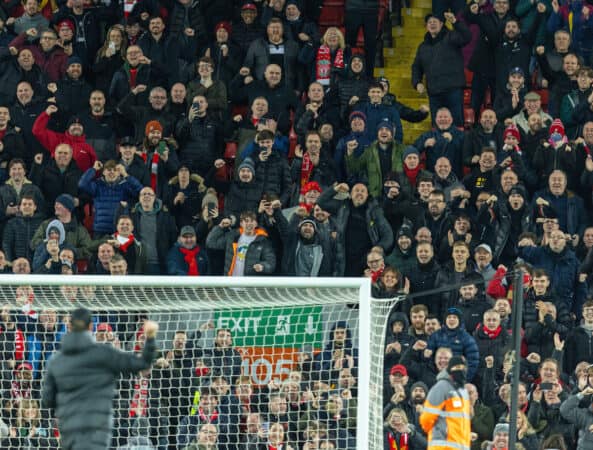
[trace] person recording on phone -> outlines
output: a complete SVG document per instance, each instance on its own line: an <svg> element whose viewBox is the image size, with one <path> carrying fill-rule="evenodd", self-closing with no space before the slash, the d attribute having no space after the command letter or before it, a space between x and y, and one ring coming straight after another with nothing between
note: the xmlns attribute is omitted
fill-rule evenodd
<svg viewBox="0 0 593 450"><path fill-rule="evenodd" d="M222 156L221 151L224 147L222 128L219 121L214 120L210 117L208 101L204 95L197 95L192 98L187 117L181 120L177 125L176 134L180 144L179 157L187 163L191 172L196 173L202 177L205 177L216 159Z"/></svg>

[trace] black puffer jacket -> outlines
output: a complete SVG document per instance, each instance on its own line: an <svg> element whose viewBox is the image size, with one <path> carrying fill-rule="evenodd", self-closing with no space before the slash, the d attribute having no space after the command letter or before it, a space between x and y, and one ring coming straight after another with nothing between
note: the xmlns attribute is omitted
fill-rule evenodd
<svg viewBox="0 0 593 450"><path fill-rule="evenodd" d="M276 150L273 150L266 161L261 161L257 155L254 159L256 164L256 177L261 183L263 192L278 195L284 207L288 206L288 202L291 192L291 177L290 170L286 157Z"/></svg>
<svg viewBox="0 0 593 450"><path fill-rule="evenodd" d="M22 133L11 126L8 126L5 134L2 140L3 146L3 150L0 154L0 163L7 163L14 158L19 158L24 160L26 164L30 164L34 156L30 153L30 149L25 146L25 144ZM25 166L30 168L30 165Z"/></svg>
<svg viewBox="0 0 593 450"><path fill-rule="evenodd" d="M29 245L37 229L45 217L37 212L34 216L30 217L17 216L8 221L4 229L2 240L2 248L8 261L13 261L20 257L24 257L32 261L34 252Z"/></svg>
<svg viewBox="0 0 593 450"><path fill-rule="evenodd" d="M176 0L169 14L169 31L170 35L178 37L182 36L186 27L192 28L195 32L194 38L199 48L201 48L206 44L208 37L205 19L200 8L202 3L198 0L192 0L190 5L186 7Z"/></svg>
<svg viewBox="0 0 593 450"><path fill-rule="evenodd" d="M366 74L366 69L364 66L364 57L363 60L363 67L360 73L356 74L352 71L350 63L349 63L344 77L339 77L337 83L337 94L339 101L341 117L344 121L348 118L346 116L349 110L349 101L353 96L357 96L360 102L366 101L368 98L368 92L369 80ZM353 61L350 57L350 62Z"/></svg>
<svg viewBox="0 0 593 450"><path fill-rule="evenodd" d="M50 155L33 135L32 130L33 125L39 114L44 111L46 106L44 102L39 102L34 100L25 105L21 104L18 99L10 109L11 125L20 128L25 145L26 150L23 158L28 168L31 168L33 159L36 154L41 153L49 156Z"/></svg>
<svg viewBox="0 0 593 450"><path fill-rule="evenodd" d="M82 175L82 173L73 159L62 173L53 159L44 166L37 164L33 164L30 175L31 181L40 188L44 195L47 205L53 205L57 197L62 193L66 193L76 197L78 196L78 183Z"/></svg>
<svg viewBox="0 0 593 450"><path fill-rule="evenodd" d="M111 435L113 398L116 388L116 382L122 374L132 374L149 368L156 355L155 339L146 339L141 358L134 354L117 350L113 346L95 343L89 332L73 332L66 335L62 341L61 350L53 356L48 365L42 392L42 403L44 408L49 408L59 420L62 439L67 442L75 436L80 437L78 444L82 444L85 434L105 432L105 443ZM91 449L98 448L89 443L84 447Z"/></svg>
<svg viewBox="0 0 593 450"><path fill-rule="evenodd" d="M446 93L454 89L463 88L465 84L464 64L461 50L471 39L471 33L466 25L456 20L453 31L449 31L444 27L434 39L428 32L418 48L412 68L412 84L414 88L421 82L424 75L426 76L427 91L431 95Z"/></svg>

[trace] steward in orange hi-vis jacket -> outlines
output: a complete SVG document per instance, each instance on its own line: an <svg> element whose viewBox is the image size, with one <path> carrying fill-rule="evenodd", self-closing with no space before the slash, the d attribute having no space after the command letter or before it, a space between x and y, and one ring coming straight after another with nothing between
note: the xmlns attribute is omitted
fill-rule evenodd
<svg viewBox="0 0 593 450"><path fill-rule="evenodd" d="M465 388L467 365L462 357L457 356L451 358L446 371L441 372L437 377L437 382L429 392L423 407L423 411L419 419L422 427L428 436L428 445L427 450L469 450L471 443L471 430L470 403L468 394Z"/></svg>

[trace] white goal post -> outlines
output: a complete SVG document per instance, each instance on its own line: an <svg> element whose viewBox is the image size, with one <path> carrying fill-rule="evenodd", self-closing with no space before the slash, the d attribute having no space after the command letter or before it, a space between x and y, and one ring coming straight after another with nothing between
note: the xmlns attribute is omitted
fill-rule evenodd
<svg viewBox="0 0 593 450"><path fill-rule="evenodd" d="M369 278L203 277L54 275L1 275L0 280L0 294L4 311L8 309L21 320L28 320L24 334L33 333L44 311L53 311L66 322L65 316L76 307L83 306L98 314L116 316L116 321L128 328L135 324L121 320L137 312L160 323L157 345L164 355L178 329L196 330L202 325L204 343L214 339L213 334L220 328L232 330L233 346L240 347L242 357L241 374L252 378L254 384L265 388L272 381L283 382L291 370L289 366L297 361L296 348L314 348L314 359L322 357L336 323L347 323L356 352L356 405L355 440L357 449L383 450L383 353L386 321L394 301L371 299ZM12 366L18 367L34 354L28 346L36 341L25 335L26 349ZM133 351L139 331L133 329L131 342L121 342L121 348ZM34 369L40 387L43 379L43 362ZM331 360L329 369L337 373L344 367ZM269 356L278 350L276 346L282 347L285 357ZM164 429L174 433L172 424L167 424ZM153 442L156 448L167 447ZM302 448L300 444L293 446L294 450ZM341 364L353 364L345 359ZM59 341L55 346L55 351L59 350Z"/></svg>

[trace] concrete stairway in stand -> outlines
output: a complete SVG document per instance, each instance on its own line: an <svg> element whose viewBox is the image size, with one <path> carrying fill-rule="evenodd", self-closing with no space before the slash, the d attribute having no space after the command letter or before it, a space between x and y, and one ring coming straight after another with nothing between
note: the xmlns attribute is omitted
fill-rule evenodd
<svg viewBox="0 0 593 450"><path fill-rule="evenodd" d="M391 92L396 95L399 101L408 106L416 109L423 104L429 105L427 96L418 94L411 84L411 68L418 45L422 42L425 32L424 16L431 11L431 0L407 0L411 3L411 7L402 9L402 27L394 27L393 32L393 39L395 47L383 49L384 55L384 67L375 69L375 76L385 76L390 80ZM415 124L402 121L404 130L404 143L412 143L420 134L431 129L430 118Z"/></svg>

